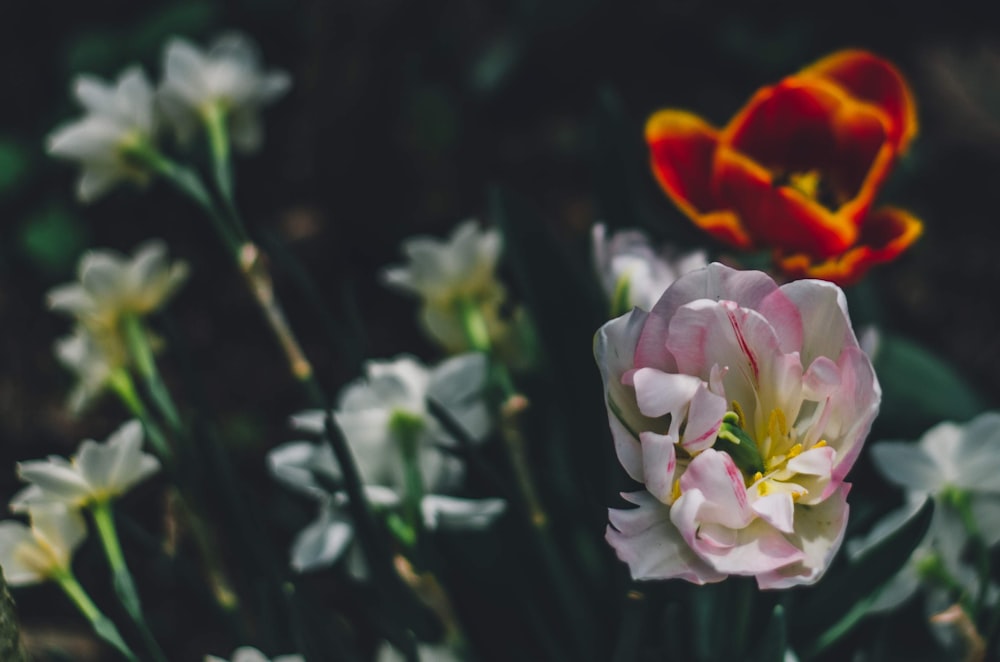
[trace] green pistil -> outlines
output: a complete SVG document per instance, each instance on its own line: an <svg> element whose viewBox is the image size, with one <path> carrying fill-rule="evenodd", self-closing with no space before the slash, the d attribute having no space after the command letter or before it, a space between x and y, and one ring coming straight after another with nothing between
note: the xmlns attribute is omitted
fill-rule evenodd
<svg viewBox="0 0 1000 662"><path fill-rule="evenodd" d="M764 463L756 443L739 425L740 417L735 411L728 411L723 417L722 422L715 445L716 449L728 453L743 472L750 475L765 471Z"/></svg>

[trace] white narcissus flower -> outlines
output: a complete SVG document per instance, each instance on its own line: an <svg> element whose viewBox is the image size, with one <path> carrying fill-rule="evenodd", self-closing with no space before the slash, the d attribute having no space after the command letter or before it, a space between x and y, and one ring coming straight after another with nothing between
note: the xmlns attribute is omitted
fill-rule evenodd
<svg viewBox="0 0 1000 662"><path fill-rule="evenodd" d="M8 583L13 586L26 585L51 580L62 574L68 574L73 553L86 537L87 529L81 514L75 509L58 504L54 505L31 507L28 511L30 518L30 527L18 521L10 520L0 522L0 566Z"/></svg>
<svg viewBox="0 0 1000 662"><path fill-rule="evenodd" d="M679 278L648 313L640 309L607 323L595 337L595 355L604 381L607 407L617 455L629 476L645 485L645 490L622 495L638 509L611 510L607 539L637 579L682 578L695 583L717 582L729 575L753 576L764 590L813 583L822 576L841 543L848 512L846 475L856 459L880 404L880 390L869 359L856 343L842 290L827 282L804 280L778 287L768 275L714 264Z"/></svg>
<svg viewBox="0 0 1000 662"><path fill-rule="evenodd" d="M120 496L159 470L160 464L156 457L142 451L143 429L138 420L131 420L120 427L103 443L85 440L70 460L57 456L51 456L47 459L18 463L19 477L30 484L12 499L11 508L19 512L39 505L62 504L74 509L106 502Z"/></svg>
<svg viewBox="0 0 1000 662"><path fill-rule="evenodd" d="M635 230L617 231L608 238L606 225L599 223L592 228L592 245L595 267L605 293L615 306L623 312L637 306L646 310L650 310L666 289L681 276L708 265L706 253L700 250L684 254L665 246L660 252L655 251L645 233Z"/></svg>
<svg viewBox="0 0 1000 662"><path fill-rule="evenodd" d="M68 399L68 406L72 412L79 413L85 408L110 385L115 375L127 366L127 357L120 343L104 343L84 326L77 324L70 335L61 338L55 343L54 352L58 361L76 376L77 381Z"/></svg>
<svg viewBox="0 0 1000 662"><path fill-rule="evenodd" d="M300 655L283 655L272 658L268 658L256 648L247 646L241 647L234 651L230 660L210 655L205 656L205 662L305 662L304 657Z"/></svg>
<svg viewBox="0 0 1000 662"><path fill-rule="evenodd" d="M52 288L47 295L49 308L70 315L94 333L114 332L122 317L126 315L145 316L157 310L166 303L188 276L188 265L182 261L168 262L166 245L162 240L154 239L141 243L130 257L109 249L90 250L79 259L77 271L78 281Z"/></svg>
<svg viewBox="0 0 1000 662"><path fill-rule="evenodd" d="M399 426L402 422L415 437L415 454L424 489L420 512L427 528L485 528L506 509L503 499L464 499L445 495L459 487L463 472L461 460L444 450L457 444L427 408L428 397L441 405L475 442L485 438L492 424L482 393L487 377L488 362L482 354L466 354L453 357L430 370L412 357L402 356L390 361L371 361L366 367L367 375L344 388L333 416L354 454L369 502L379 509L393 509L402 504L405 484L405 463ZM346 497L340 491L332 494L342 475L330 448L306 442L292 442L272 450L267 459L274 476L291 487L321 501L320 518L300 533L293 544L292 566L300 572L332 563L342 555L353 537L351 524L344 507ZM323 431L323 412L311 410L292 417L293 427L315 434Z"/></svg>
<svg viewBox="0 0 1000 662"><path fill-rule="evenodd" d="M219 37L206 52L184 39L175 37L168 42L164 56L164 79L157 93L161 108L183 142L188 142L209 113L220 112L227 118L233 146L243 151L256 151L262 140L262 130L258 114L261 107L274 101L288 91L292 82L286 72L275 70L261 71L256 46L244 35L231 33Z"/></svg>
<svg viewBox="0 0 1000 662"><path fill-rule="evenodd" d="M442 644L433 644L419 643L417 647L418 656L421 662L460 662L466 658L458 654L453 647ZM384 642L379 649L376 655L375 662L405 662L406 657L388 643Z"/></svg>
<svg viewBox="0 0 1000 662"><path fill-rule="evenodd" d="M74 94L86 112L85 117L56 129L47 138L47 151L54 156L80 162L83 169L78 183L77 196L84 202L92 201L121 181L132 181L145 185L151 174L128 155L130 150L143 148L154 143L157 128L153 90L141 68L131 67L122 73L114 84L109 84L95 77L87 75L78 76L74 82Z"/></svg>
<svg viewBox="0 0 1000 662"><path fill-rule="evenodd" d="M931 599L940 605L942 599L935 599L934 592L944 593L931 574L941 569L973 594L978 586L977 570L968 562L965 551L971 537L954 502L955 497L967 498L969 508L985 544L991 548L1000 542L1000 412L987 412L962 425L950 422L941 423L927 431L918 442L887 441L874 444L870 453L876 469L890 482L905 490L907 505L880 520L865 538L850 542L849 549L855 557L896 530L928 497L935 499L935 511L930 528L908 563L880 594L872 610L887 610L899 605L924 586L932 591Z"/></svg>
<svg viewBox="0 0 1000 662"><path fill-rule="evenodd" d="M401 291L418 296L422 301L420 321L429 335L450 353L483 348L471 347L465 330L463 308L470 307L478 311L484 321L486 333L493 344L501 341L509 329L501 317L500 309L507 294L495 274L502 247L501 236L497 229L480 230L476 222L472 220L460 224L447 241L421 236L409 239L403 243L403 252L409 260L405 265L386 268L382 275L386 284Z"/></svg>

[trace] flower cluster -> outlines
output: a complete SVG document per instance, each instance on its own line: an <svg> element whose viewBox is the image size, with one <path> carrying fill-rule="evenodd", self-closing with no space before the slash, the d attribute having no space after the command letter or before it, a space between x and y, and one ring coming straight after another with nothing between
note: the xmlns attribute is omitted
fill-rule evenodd
<svg viewBox="0 0 1000 662"><path fill-rule="evenodd" d="M86 74L74 80L73 92L85 111L84 117L60 127L49 136L47 149L52 155L81 163L82 171L77 190L80 201L91 202L124 180L145 184L164 165L157 148L162 125L173 129L181 142L188 142L200 123L220 122L228 127L234 146L245 151L255 150L261 142L262 131L258 116L260 108L285 94L291 85L288 74L278 71L261 72L254 44L242 35L228 34L218 38L206 52L183 39L175 38L168 43L164 56L164 79L156 92L139 67L129 67L113 85Z"/></svg>
<svg viewBox="0 0 1000 662"><path fill-rule="evenodd" d="M390 361L369 361L365 377L346 386L332 415L354 453L369 502L382 511L394 511L403 507L417 486L421 522L416 524L429 528L483 528L504 511L505 503L498 499L466 499L448 495L460 486L464 465L453 452L458 443L428 410L428 399L438 403L473 441L483 441L493 425L483 395L487 372L486 358L480 354L463 354L451 358L430 370L412 357L402 356ZM317 520L298 535L292 550L292 566L300 572L331 564L343 554L352 539L352 526L344 507L345 495L334 488L340 481L340 470L329 447L302 441L283 445L270 452L269 463L272 473L286 485L319 500L322 509ZM293 416L292 423L298 430L318 435L324 431L324 411L309 411ZM414 477L419 475L419 485L413 486Z"/></svg>
<svg viewBox="0 0 1000 662"><path fill-rule="evenodd" d="M161 240L150 240L137 247L131 259L108 249L88 251L78 262L78 281L53 288L48 294L49 308L70 316L77 322L71 334L56 343L55 353L60 362L78 377L77 385L70 397L71 410L79 411L118 377L129 363L128 326L163 307L188 277L188 267L183 261L168 262L166 245Z"/></svg>
<svg viewBox="0 0 1000 662"><path fill-rule="evenodd" d="M420 320L428 335L448 352L489 349L492 345L505 343L510 330L501 313L507 293L495 274L502 247L501 237L497 229L481 230L475 221L470 220L460 224L446 242L428 237L414 237L403 243L403 251L409 261L404 265L386 268L383 273L384 282L393 288L419 297L421 302Z"/></svg>
<svg viewBox="0 0 1000 662"><path fill-rule="evenodd" d="M695 224L719 240L740 249L773 248L778 266L789 275L816 277L845 284L856 281L874 264L894 259L920 236L923 225L908 212L890 206L872 210L873 200L894 165L918 131L915 107L907 82L891 64L865 51L840 51L775 84L761 89L721 131L690 112L672 109L659 111L650 118L645 129L654 173L669 197Z"/></svg>
<svg viewBox="0 0 1000 662"><path fill-rule="evenodd" d="M827 282L803 280L780 287L761 272L739 272L714 263L675 281L649 313L638 309L605 325L597 334L594 352L604 380L608 415L618 457L630 477L645 484L643 491L622 494L637 509L611 511L607 538L637 580L679 577L695 583L717 582L729 575L754 575L760 588L779 588L816 582L841 544L848 510L846 475L858 455L880 402L880 391L869 359L860 348L849 323L843 292Z"/></svg>
<svg viewBox="0 0 1000 662"><path fill-rule="evenodd" d="M31 522L30 528L16 521L0 522L0 564L9 583L19 585L59 578L69 574L72 554L86 536L86 527L80 511L104 507L159 470L160 464L156 458L142 451L143 433L140 423L134 420L121 425L103 444L87 439L69 460L56 456L41 460L19 463L19 476L30 484L15 495L10 504L12 510L28 514Z"/></svg>

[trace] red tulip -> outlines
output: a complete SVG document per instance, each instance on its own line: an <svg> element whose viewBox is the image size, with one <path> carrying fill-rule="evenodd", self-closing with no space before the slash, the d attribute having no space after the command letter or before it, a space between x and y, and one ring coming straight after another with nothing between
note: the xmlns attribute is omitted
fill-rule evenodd
<svg viewBox="0 0 1000 662"><path fill-rule="evenodd" d="M773 249L776 265L791 277L816 277L844 284L857 281L872 265L894 259L922 233L922 223L907 212L889 206L872 210L873 200L900 154L904 153L917 130L916 110L907 82L890 63L862 50L839 51L772 86L761 88L721 131L694 114L676 109L661 110L650 118L645 129L654 173L668 195L694 223L720 240L743 250Z"/></svg>

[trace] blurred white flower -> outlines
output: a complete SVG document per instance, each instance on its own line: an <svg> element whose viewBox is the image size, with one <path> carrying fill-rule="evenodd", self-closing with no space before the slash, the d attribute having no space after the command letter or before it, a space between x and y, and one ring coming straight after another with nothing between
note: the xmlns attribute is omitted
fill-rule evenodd
<svg viewBox="0 0 1000 662"><path fill-rule="evenodd" d="M273 658L268 658L256 648L247 646L241 647L234 651L230 661L214 656L208 654L205 658L205 662L305 662L303 656L299 655L284 655Z"/></svg>
<svg viewBox="0 0 1000 662"><path fill-rule="evenodd" d="M456 447L456 441L427 410L428 398L440 404L473 441L484 440L492 424L482 393L487 377L487 360L482 354L464 354L450 358L431 370L409 355L390 360L368 362L366 376L345 387L333 416L353 451L369 502L379 510L392 509L402 505L405 482L405 464L401 425L407 435L414 435L416 460L425 490L421 505L423 524L429 528L484 528L506 509L502 499L465 499L443 495L458 488L463 474L463 463L445 449ZM267 458L271 472L283 483L320 501L322 510L316 521L301 532L292 545L292 565L298 572L331 564L343 554L352 538L352 526L345 510L346 496L335 489L342 477L330 447L294 441L274 449ZM317 435L324 429L323 411L307 411L292 417L293 427Z"/></svg>
<svg viewBox="0 0 1000 662"><path fill-rule="evenodd" d="M263 138L258 112L261 107L272 102L287 92L292 82L286 72L275 70L261 71L256 45L244 35L231 33L219 37L206 52L182 38L173 38L167 44L164 55L164 79L157 93L161 109L176 131L181 142L187 142L210 113L221 112L227 119L233 145L244 152L258 149Z"/></svg>
<svg viewBox="0 0 1000 662"><path fill-rule="evenodd" d="M660 297L672 283L685 274L708 265L706 252L700 250L682 254L667 245L658 253L653 248L646 233L636 230L617 231L608 238L606 225L599 223L592 228L592 247L596 271L605 292L615 308L615 315L622 314L637 306L645 310L651 310Z"/></svg>
<svg viewBox="0 0 1000 662"><path fill-rule="evenodd" d="M442 644L431 644L421 643L417 645L419 659L423 662L461 662L466 658L457 654L453 647ZM385 641L379 649L374 662L404 662L407 658Z"/></svg>
<svg viewBox="0 0 1000 662"><path fill-rule="evenodd" d="M17 512L40 505L61 504L74 508L105 502L121 495L159 470L160 462L153 456L142 451L143 429L138 420L131 420L120 427L103 443L85 440L70 460L57 456L51 456L47 459L18 463L19 477L30 484L11 499L11 508Z"/></svg>
<svg viewBox="0 0 1000 662"><path fill-rule="evenodd" d="M987 412L963 425L947 422L939 424L925 433L918 443L899 441L882 442L873 446L871 453L876 467L887 480L901 487L909 493L927 494L938 496L953 488L975 494L1000 495L1000 412Z"/></svg>
<svg viewBox="0 0 1000 662"><path fill-rule="evenodd" d="M152 239L139 245L131 258L109 249L90 250L83 255L78 264L78 281L51 288L47 296L49 308L73 316L93 333L115 332L122 317L126 315L144 316L162 307L188 276L188 265L182 261L168 262L166 245L162 240Z"/></svg>
<svg viewBox="0 0 1000 662"><path fill-rule="evenodd" d="M130 67L123 72L113 85L89 75L77 76L72 91L86 112L82 118L58 128L47 137L47 151L54 156L80 162L83 169L78 183L77 196L84 202L92 201L121 181L131 181L144 184L150 179L150 172L129 156L130 150L143 148L153 143L157 129L153 90L145 75L139 67Z"/></svg>
<svg viewBox="0 0 1000 662"><path fill-rule="evenodd" d="M1000 413L988 412L962 425L946 422L930 428L917 443L892 441L875 444L870 452L876 468L888 481L904 488L907 504L888 515L876 524L866 537L849 542L848 552L856 557L895 531L929 498L935 499L935 511L930 528L908 563L882 591L871 609L875 611L889 610L904 602L922 587L928 590L933 612L946 605L948 589L939 582L942 574L974 594L979 577L965 554L971 536L956 505L956 497L968 499L968 507L985 544L991 548L1000 542Z"/></svg>
<svg viewBox="0 0 1000 662"><path fill-rule="evenodd" d="M10 520L0 522L0 566L8 583L13 586L26 585L46 581L69 572L73 553L86 537L87 533L86 525L79 511L60 505L33 507L29 509L30 527L18 521Z"/></svg>
<svg viewBox="0 0 1000 662"><path fill-rule="evenodd" d="M115 375L127 365L127 358L120 344L110 344L101 342L83 326L78 324L74 328L71 334L55 341L54 352L58 361L76 376L76 383L69 396L68 405L72 412L80 413L110 385Z"/></svg>
<svg viewBox="0 0 1000 662"><path fill-rule="evenodd" d="M495 273L502 247L500 232L494 229L482 231L473 219L459 225L448 240L419 236L404 241L402 250L408 259L406 265L387 267L382 274L384 282L392 288L418 296L422 301L421 322L429 336L451 353L481 348L471 347L465 325L467 308L477 310L485 324L484 331L491 343L501 342L508 330L499 310L507 295Z"/></svg>

